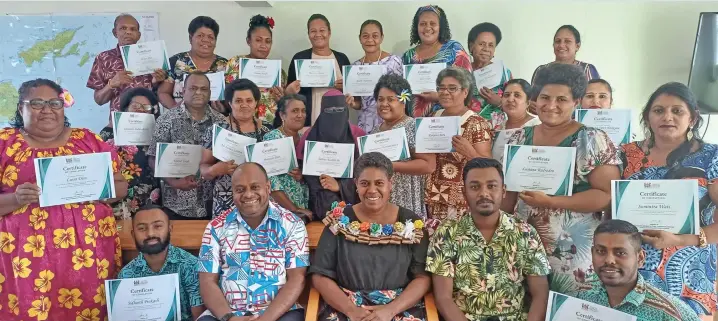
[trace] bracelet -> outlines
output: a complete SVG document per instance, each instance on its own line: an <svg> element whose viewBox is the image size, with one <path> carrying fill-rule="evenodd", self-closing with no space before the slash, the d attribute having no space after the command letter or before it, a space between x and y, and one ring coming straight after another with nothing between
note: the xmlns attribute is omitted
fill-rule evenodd
<svg viewBox="0 0 718 321"><path fill-rule="evenodd" d="M707 238L703 228L700 228L699 233L699 237L698 235L699 242L698 246L701 248L706 248L708 244L707 243Z"/></svg>

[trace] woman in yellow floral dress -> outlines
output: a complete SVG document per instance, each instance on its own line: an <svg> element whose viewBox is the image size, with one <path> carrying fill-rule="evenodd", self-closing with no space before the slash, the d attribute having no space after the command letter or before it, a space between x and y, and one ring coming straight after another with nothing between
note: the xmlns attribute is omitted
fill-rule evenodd
<svg viewBox="0 0 718 321"><path fill-rule="evenodd" d="M71 100L56 83L43 78L23 83L19 90L18 110L10 128L0 129L0 169L2 176L0 187L0 320L63 320L96 321L104 320L106 316L104 280L115 276L120 264L120 247L115 221L110 206L100 201L43 207L39 207L38 200L40 190L35 181L34 158L101 152L112 152L116 197L123 198L127 192L127 184L117 170L118 159L112 148L87 129L70 128L63 109L69 106Z"/></svg>

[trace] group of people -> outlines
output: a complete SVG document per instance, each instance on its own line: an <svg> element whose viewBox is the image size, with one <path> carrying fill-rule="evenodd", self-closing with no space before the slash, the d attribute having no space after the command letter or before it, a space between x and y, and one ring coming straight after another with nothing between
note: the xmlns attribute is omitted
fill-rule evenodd
<svg viewBox="0 0 718 321"><path fill-rule="evenodd" d="M561 26L554 36L555 61L537 68L530 82L515 78L506 67L500 86L477 89L472 71L489 66L502 36L498 26L481 22L468 33L468 52L452 37L444 10L432 5L417 9L411 28L411 47L401 58L380 50L383 34L381 22L367 19L358 33L365 55L352 64L384 64L388 73L380 78L371 97L343 96L341 74L334 88L303 88L293 69L295 59L334 59L338 68L351 63L345 54L330 48L331 23L321 13L310 16L306 29L313 48L296 53L281 87L262 88L238 75L240 58L266 59L271 51L273 19L257 15L250 20L246 40L251 53L227 60L213 53L220 28L212 18L199 16L188 27L191 49L170 58L170 71L156 70L152 75L134 76L124 70L118 47L138 42L140 35L138 21L129 15L118 15L113 30L119 45L96 56L88 82L98 106L110 102L110 110L154 114L157 123L149 146L115 146L111 123L98 134L71 126L63 110L68 106L62 87L47 79L27 81L19 89L18 109L10 128L0 129L0 252L0 320L102 320L106 314L105 279L179 273L183 320L300 320L305 317L297 301L308 279L321 295L320 320L425 320L423 296L432 290L439 311L445 320L544 320L549 290L574 296L638 316L639 320L708 320L716 311L716 249L718 230L713 221L718 197L718 146L702 141L698 134L702 121L695 96L684 84L663 84L649 98L640 117L647 138L619 146L602 130L585 126L572 118L575 108L612 108L612 89L592 65L575 59L582 40L574 26ZM697 179L700 185L700 235L677 235L663 231L638 231L634 225L610 218L610 183L619 179ZM222 162L212 155L212 129L214 125L263 142L292 136L300 165L306 140L356 145L353 179L303 175L300 167L269 178L261 164ZM79 204L40 207L33 162L35 158L102 152L112 153L116 198ZM496 136L502 130L511 130L508 144L576 147L572 196L550 196L537 191L506 192ZM200 176L155 179L152 171L158 142L202 145ZM453 153L416 153L415 117L460 116L461 131L452 138ZM356 144L358 136L404 128L412 157L394 163L381 153L359 154ZM169 244L172 219L209 219L198 258ZM436 78L436 92L414 94L401 72L402 64L447 63ZM115 217L132 218L132 232L140 255L123 268ZM224 101L211 101L209 72L226 72ZM322 221L326 226L310 259L305 222ZM349 122L349 108L359 110L358 125Z"/></svg>

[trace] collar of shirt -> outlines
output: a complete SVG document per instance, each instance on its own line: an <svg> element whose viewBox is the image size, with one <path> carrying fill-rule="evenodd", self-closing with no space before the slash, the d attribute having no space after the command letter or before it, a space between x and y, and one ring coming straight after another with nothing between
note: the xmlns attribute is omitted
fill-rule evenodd
<svg viewBox="0 0 718 321"><path fill-rule="evenodd" d="M166 267L168 263L175 264L179 263L179 254L176 249L173 245L169 244L167 250L167 255L162 267L158 272L154 272L149 266L146 261L142 252L138 257L138 264L140 264L144 270L145 273L152 274L162 274Z"/></svg>
<svg viewBox="0 0 718 321"><path fill-rule="evenodd" d="M235 206L225 219L225 225L231 224L234 221L243 226L248 232L253 230L245 221L240 214L238 210ZM280 209L278 208L270 201L268 207L267 213L259 225L257 229L265 224L269 218L270 219L276 221L281 221L281 216Z"/></svg>
<svg viewBox="0 0 718 321"><path fill-rule="evenodd" d="M471 228L467 229L476 237L481 239L486 245L492 244L499 241L501 236L506 234L507 231L512 231L515 227L515 222L508 214L503 211L500 211L500 220L499 225L495 231L492 237L490 242L486 242L486 240L483 235L475 225L471 214L469 213L462 218L460 224L461 224Z"/></svg>
<svg viewBox="0 0 718 321"><path fill-rule="evenodd" d="M213 112L211 108L208 104L205 108L205 110L204 117L200 120L195 120L187 109L183 101L179 107L187 119L193 122L203 123L211 120L211 116L209 115Z"/></svg>
<svg viewBox="0 0 718 321"><path fill-rule="evenodd" d="M612 308L616 309L627 304L632 305L636 307L640 307L644 301L646 297L646 287L645 280L639 272L638 274L636 285L633 290L629 292L621 303ZM607 292L605 288L596 273L595 278L595 286L599 288L601 294L604 298L608 307L610 305Z"/></svg>

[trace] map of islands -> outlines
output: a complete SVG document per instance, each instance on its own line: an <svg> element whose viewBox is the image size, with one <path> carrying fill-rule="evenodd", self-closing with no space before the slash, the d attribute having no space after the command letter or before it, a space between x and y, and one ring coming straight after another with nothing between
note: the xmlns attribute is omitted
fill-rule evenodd
<svg viewBox="0 0 718 321"><path fill-rule="evenodd" d="M34 63L39 63L48 56L50 56L54 59L67 57L73 55L80 55L80 48L85 48L87 41L76 42L67 50L64 49L73 41L76 34L82 27L77 28L62 31L53 38L36 42L33 46L26 50L19 52L18 56L21 58L27 67L32 67ZM79 68L83 66L89 61L90 56L90 52L85 52L78 64Z"/></svg>

